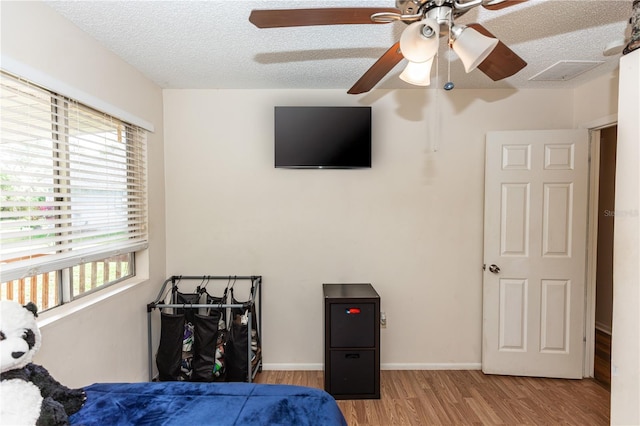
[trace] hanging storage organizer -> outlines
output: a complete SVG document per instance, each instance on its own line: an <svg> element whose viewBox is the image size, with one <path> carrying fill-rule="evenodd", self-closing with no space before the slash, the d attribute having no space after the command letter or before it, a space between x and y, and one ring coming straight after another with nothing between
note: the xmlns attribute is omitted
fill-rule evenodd
<svg viewBox="0 0 640 426"><path fill-rule="evenodd" d="M262 368L261 337L261 276L173 276L165 280L156 299L147 305L148 327L148 356L149 380L153 381L152 313L156 308L160 313L160 339L155 359L158 370L157 381L241 381L250 382Z"/></svg>

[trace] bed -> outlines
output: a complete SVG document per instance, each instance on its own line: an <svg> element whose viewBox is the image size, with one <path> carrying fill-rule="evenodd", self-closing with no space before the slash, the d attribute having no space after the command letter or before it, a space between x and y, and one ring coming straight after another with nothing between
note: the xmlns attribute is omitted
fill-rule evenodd
<svg viewBox="0 0 640 426"><path fill-rule="evenodd" d="M70 424L90 426L95 425L217 425L224 426L281 425L302 426L306 425L343 426L347 424L334 398L321 389L289 385L242 383L151 382L143 383L97 383L85 388L87 399L82 409L70 417Z"/></svg>

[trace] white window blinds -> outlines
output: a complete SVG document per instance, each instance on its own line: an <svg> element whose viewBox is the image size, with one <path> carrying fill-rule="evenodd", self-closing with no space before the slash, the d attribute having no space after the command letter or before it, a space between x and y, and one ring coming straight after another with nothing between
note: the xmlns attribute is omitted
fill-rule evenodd
<svg viewBox="0 0 640 426"><path fill-rule="evenodd" d="M0 78L0 129L1 133L0 154L0 245L1 281L13 280L141 249L147 245L146 134L144 130L3 72Z"/></svg>

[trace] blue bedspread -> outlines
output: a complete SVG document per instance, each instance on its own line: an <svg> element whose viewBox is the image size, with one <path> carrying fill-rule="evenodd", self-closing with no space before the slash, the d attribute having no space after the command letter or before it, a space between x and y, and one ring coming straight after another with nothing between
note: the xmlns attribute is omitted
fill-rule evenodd
<svg viewBox="0 0 640 426"><path fill-rule="evenodd" d="M153 382L149 383L104 383L94 384L85 388L87 399L82 409L70 417L71 424L82 425L181 425L235 425L239 426L266 425L297 425L346 426L346 422L333 397L323 390L299 386L244 383Z"/></svg>

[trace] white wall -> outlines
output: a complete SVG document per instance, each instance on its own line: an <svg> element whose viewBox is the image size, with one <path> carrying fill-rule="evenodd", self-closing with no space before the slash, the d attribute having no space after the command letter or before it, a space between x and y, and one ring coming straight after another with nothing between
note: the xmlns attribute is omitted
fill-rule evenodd
<svg viewBox="0 0 640 426"><path fill-rule="evenodd" d="M571 128L573 118L572 91L456 90L449 92L429 90L378 91L358 99L338 90L312 91L166 90L164 96L167 218L167 274L261 274L264 278L264 360L267 368L323 368L322 282L371 282L378 291L389 325L381 331L383 368L435 367L478 368L481 360L481 315L483 211L484 137L488 130ZM359 103L373 106L373 167L369 170L286 170L273 167L273 108L277 105L351 105ZM434 140L439 141L439 152L433 152Z"/></svg>
<svg viewBox="0 0 640 426"><path fill-rule="evenodd" d="M638 245L640 238L638 220L640 186L638 168L640 157L638 146L640 139L640 85L640 51L636 51L621 58L620 72L594 80L576 89L574 96L575 113L574 122L578 127L589 123L603 125L611 119L618 122L618 136L616 174L616 211L614 235L614 258L612 360L611 406L611 424L632 425L640 424L640 342L640 295L638 291L640 254Z"/></svg>
<svg viewBox="0 0 640 426"><path fill-rule="evenodd" d="M575 90L573 95L574 123L575 127L583 127L587 124L596 122L600 122L605 118L617 113L618 105L618 88L619 82L618 71L616 70L608 74L595 79L582 85ZM613 119L615 123L615 116Z"/></svg>
<svg viewBox="0 0 640 426"><path fill-rule="evenodd" d="M124 291L100 302L100 293L42 314L40 318L43 346L33 361L47 367L54 377L67 386L76 387L100 381L128 381L147 380L147 359L146 304L155 297L164 278L165 256L162 96L161 89L41 2L17 2L1 1L1 52L3 56L56 80L132 114L154 125L156 132L148 135L150 247L138 267L147 277L134 286L118 286Z"/></svg>
<svg viewBox="0 0 640 426"><path fill-rule="evenodd" d="M640 424L640 323L640 272L638 266L640 262L640 249L639 245L640 229L640 175L638 168L640 161L640 50L636 50L621 59L617 159L614 246L614 301L612 342L611 423L621 425Z"/></svg>

